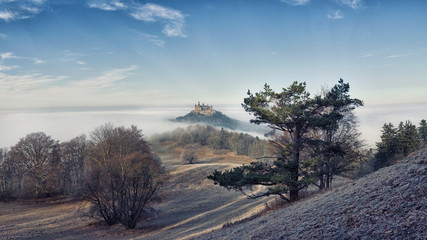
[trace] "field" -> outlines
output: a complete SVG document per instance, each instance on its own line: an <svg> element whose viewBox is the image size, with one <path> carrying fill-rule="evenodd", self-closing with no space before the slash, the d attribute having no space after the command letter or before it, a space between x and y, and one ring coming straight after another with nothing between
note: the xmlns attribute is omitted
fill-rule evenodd
<svg viewBox="0 0 427 240"><path fill-rule="evenodd" d="M249 217L264 210L265 204L269 199L249 200L239 192L229 191L215 185L205 177L210 174L216 169L225 169L248 163L253 160L245 156L236 156L231 153L220 155L215 155L207 148L200 148L199 153L199 160L192 164L185 163L179 158L182 150L167 144L157 151L166 169L170 170L171 178L165 190L165 195L162 202L155 206L156 213L146 222L142 222L135 230L125 230L120 224L110 227L93 219L84 216L80 213L85 202L73 202L62 199L39 203L0 203L0 239L127 239L131 238L138 239L189 239L222 227L233 222Z"/></svg>

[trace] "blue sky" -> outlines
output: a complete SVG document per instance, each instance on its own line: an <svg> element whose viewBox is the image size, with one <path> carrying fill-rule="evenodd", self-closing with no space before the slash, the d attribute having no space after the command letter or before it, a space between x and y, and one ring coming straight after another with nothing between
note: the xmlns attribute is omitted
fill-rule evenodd
<svg viewBox="0 0 427 240"><path fill-rule="evenodd" d="M312 94L319 93L322 87L331 87L341 78L350 83L352 96L364 100L365 106L357 110L363 135L371 146L378 140L383 123L410 120L416 124L426 115L427 107L427 1L421 0L192 0L154 0L150 1L128 0L0 0L0 132L8 132L1 145L11 145L25 133L42 130L66 140L77 135L76 131L55 127L62 122L69 124L68 116L61 120L54 114L45 114L38 120L24 109L66 109L70 107L165 106L190 107L198 101L220 106L229 105L240 109L241 120L248 118L239 106L248 90L259 91L266 82L277 91L295 81L306 81L308 89ZM96 120L73 120L79 126L87 125L84 133L104 121L113 121L102 117Z"/></svg>
<svg viewBox="0 0 427 240"><path fill-rule="evenodd" d="M189 104L200 100L214 104L240 104L249 88L253 91L260 90L265 82L277 89L288 86L292 81L306 81L310 91L314 94L323 86L332 87L340 77L351 83L352 96L360 98L368 104L427 102L427 13L427 1L370 0L210 0L150 1L76 0L0 0L0 108L15 108L76 106Z"/></svg>

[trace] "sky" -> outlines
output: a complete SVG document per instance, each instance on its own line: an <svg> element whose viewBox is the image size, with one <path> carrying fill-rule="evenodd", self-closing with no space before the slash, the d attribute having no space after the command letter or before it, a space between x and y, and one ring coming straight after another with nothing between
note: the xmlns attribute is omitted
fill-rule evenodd
<svg viewBox="0 0 427 240"><path fill-rule="evenodd" d="M332 87L341 78L350 83L350 95L364 101L366 110L359 110L362 125L377 120L376 126L361 126L376 128L378 136L381 122L392 112L401 120L412 119L416 124L427 110L427 1L421 0L196 0L154 0L150 1L128 0L0 0L0 110L73 107L136 106L179 106L190 105L199 101L211 104L240 105L249 88L252 92L261 90L265 82L277 90L290 85L293 81L306 82L308 90L314 95L323 87Z"/></svg>

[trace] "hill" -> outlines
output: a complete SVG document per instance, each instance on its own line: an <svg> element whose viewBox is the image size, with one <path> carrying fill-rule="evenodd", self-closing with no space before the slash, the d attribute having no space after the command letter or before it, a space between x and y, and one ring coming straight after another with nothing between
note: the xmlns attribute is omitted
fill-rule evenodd
<svg viewBox="0 0 427 240"><path fill-rule="evenodd" d="M241 131L248 132L252 132L262 134L268 133L268 129L265 127L241 121L231 118L219 111L214 111L209 114L205 114L202 112L196 111L192 111L184 116L178 117L170 121L177 122L189 123L191 124L196 123L200 123L228 129Z"/></svg>
<svg viewBox="0 0 427 240"><path fill-rule="evenodd" d="M193 111L187 114L188 115L178 117L174 120L172 120L176 122L197 123L202 123L215 126L227 128L232 130L236 130L245 122L243 122L233 119L218 111L217 111L211 115L207 115L199 113Z"/></svg>
<svg viewBox="0 0 427 240"><path fill-rule="evenodd" d="M427 239L427 148L414 153L392 166L384 168L365 177L345 184L333 190L296 203L267 215L201 236L197 239L325 239Z"/></svg>

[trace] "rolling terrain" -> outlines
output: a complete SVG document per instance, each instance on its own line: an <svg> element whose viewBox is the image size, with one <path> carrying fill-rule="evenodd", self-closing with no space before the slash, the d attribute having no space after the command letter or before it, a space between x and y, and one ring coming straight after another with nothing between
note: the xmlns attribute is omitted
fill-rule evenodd
<svg viewBox="0 0 427 240"><path fill-rule="evenodd" d="M171 143L163 146L158 153L162 160L163 164L170 172L170 180L164 191L163 201L159 204L154 206L156 212L149 221L141 223L133 230L126 230L118 224L110 227L93 219L82 216L81 212L84 202L70 202L59 200L44 204L24 203L0 203L0 239L127 239L131 238L140 239L187 239L221 228L225 224L243 219L264 210L264 203L269 199L249 200L242 194L216 186L205 177L217 169L223 169L238 166L253 161L248 156L236 156L231 153L220 155L215 155L206 147L199 150L199 160L192 164L183 163L180 156L183 149L177 148Z"/></svg>
<svg viewBox="0 0 427 240"><path fill-rule="evenodd" d="M120 225L108 226L98 221L81 215L82 203L60 200L47 203L0 203L0 239L163 239L427 239L427 148L412 154L395 165L382 169L363 178L345 183L328 191L316 194L277 210L265 212L265 202L273 203L274 198L257 200L249 200L237 192L227 190L214 185L205 177L215 169L229 168L251 162L250 158L229 153L222 155L215 155L207 148L201 148L199 154L200 160L192 164L183 163L180 157L182 149L175 147L171 142L163 145L158 153L161 157L164 165L170 171L171 177L162 202L155 206L156 212L149 221L140 223L135 230L126 230Z"/></svg>

